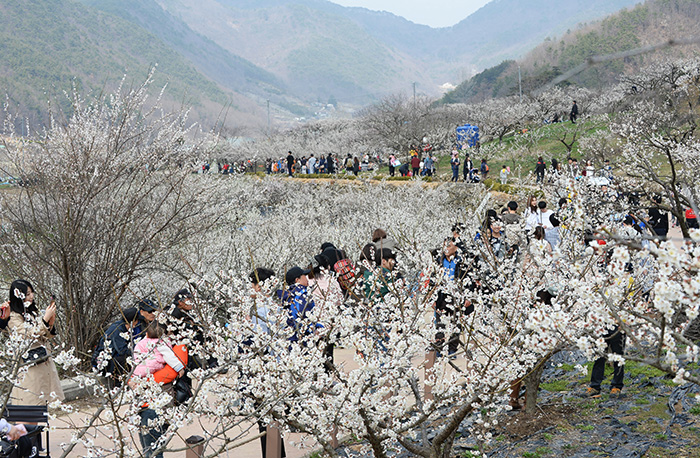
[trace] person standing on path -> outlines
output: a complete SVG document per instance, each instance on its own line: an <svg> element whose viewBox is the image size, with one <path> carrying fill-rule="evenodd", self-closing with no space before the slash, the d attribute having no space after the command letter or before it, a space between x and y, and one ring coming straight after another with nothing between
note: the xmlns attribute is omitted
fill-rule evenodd
<svg viewBox="0 0 700 458"><path fill-rule="evenodd" d="M577 103L574 99L573 104L570 113L570 118L571 122L575 124L577 118L579 113L579 109L578 108Z"/></svg>
<svg viewBox="0 0 700 458"><path fill-rule="evenodd" d="M482 177L482 181L483 181L487 178L489 170L489 167L487 163L486 159L482 159L481 162L480 170Z"/></svg>
<svg viewBox="0 0 700 458"><path fill-rule="evenodd" d="M544 181L544 177L546 168L546 164L542 156L539 156L536 165L535 169L536 177L536 183L543 183Z"/></svg>
<svg viewBox="0 0 700 458"><path fill-rule="evenodd" d="M286 159L287 163L287 167L288 173L290 177L293 177L293 170L295 159L291 151L289 151Z"/></svg>
<svg viewBox="0 0 700 458"><path fill-rule="evenodd" d="M412 169L413 177L417 177L419 176L420 166L420 159L417 154L411 158L411 165Z"/></svg>
<svg viewBox="0 0 700 458"><path fill-rule="evenodd" d="M463 177L465 182L472 182L473 178L473 172L474 166L473 162L470 158L469 154L466 154L464 163L463 168Z"/></svg>
<svg viewBox="0 0 700 458"><path fill-rule="evenodd" d="M459 164L460 166L459 157L455 150L452 154L451 161L452 173L452 177L451 181L453 182L457 182L459 178Z"/></svg>

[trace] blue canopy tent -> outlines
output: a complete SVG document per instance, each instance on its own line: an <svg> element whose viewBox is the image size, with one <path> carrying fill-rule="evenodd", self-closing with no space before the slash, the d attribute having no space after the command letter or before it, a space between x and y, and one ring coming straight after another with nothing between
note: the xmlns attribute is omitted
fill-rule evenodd
<svg viewBox="0 0 700 458"><path fill-rule="evenodd" d="M477 125L464 124L466 125L456 127L457 141L458 144L461 150L465 145L469 147L474 147L479 140L479 129Z"/></svg>

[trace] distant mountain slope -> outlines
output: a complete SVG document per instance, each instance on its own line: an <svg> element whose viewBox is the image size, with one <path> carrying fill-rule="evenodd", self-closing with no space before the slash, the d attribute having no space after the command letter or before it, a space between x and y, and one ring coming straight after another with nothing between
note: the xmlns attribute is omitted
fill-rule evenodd
<svg viewBox="0 0 700 458"><path fill-rule="evenodd" d="M401 89L407 92L416 81L421 92L436 94L441 84L502 60L515 57L529 50L547 36L564 31L582 20L597 19L641 0L494 0L452 28L437 29L415 24L392 14L372 11L362 8L347 8L322 0L156 0L167 11L186 22L190 28L214 41L222 47L247 59L283 79L295 92L322 99L332 94L342 100L369 101L373 95Z"/></svg>
<svg viewBox="0 0 700 458"><path fill-rule="evenodd" d="M446 57L470 58L472 64L479 68L484 68L498 63L506 59L518 57L533 48L549 36L559 35L580 23L603 18L624 8L641 2L641 0L493 0L470 16L449 29L444 29L444 33L438 53Z"/></svg>
<svg viewBox="0 0 700 458"><path fill-rule="evenodd" d="M248 61L225 50L212 41L193 31L182 21L165 12L154 0L79 0L84 3L108 13L118 16L147 30L167 44L196 66L201 72L223 86L238 92L248 92L268 97L269 92L278 93L282 91L283 83L276 77Z"/></svg>
<svg viewBox="0 0 700 458"><path fill-rule="evenodd" d="M656 43L673 38L682 38L696 35L700 18L700 0L650 0L629 10L625 10L554 40L546 40L518 62L508 61L486 70L463 82L454 90L444 96L442 101L448 103L476 101L491 97L516 94L518 88L517 67L521 67L523 92L527 92L538 88L594 55L608 54ZM681 55L698 51L698 46L685 46L667 50L663 52L618 60L602 65L595 66L572 78L565 84L574 83L593 88L614 82L620 73L634 70L646 62L656 59L661 55Z"/></svg>
<svg viewBox="0 0 700 458"><path fill-rule="evenodd" d="M189 63L154 37L143 30L116 18L102 14L75 2L66 0L4 0L0 6L0 86L20 112L37 121L45 119L46 100L69 89L74 81L82 90L97 89L117 83L126 72L130 79L139 80L144 78L153 64L157 63L156 86L169 82L168 98L174 103L184 103L201 108L207 104L206 113L214 106L223 107L228 103L230 97L215 84L198 73Z"/></svg>
<svg viewBox="0 0 700 458"><path fill-rule="evenodd" d="M169 82L167 96L171 106L194 106L197 117L212 125L228 106L228 121L257 124L266 123L263 108L268 100L273 104L272 114L280 120L307 114L312 104L337 100L357 107L398 91L437 95L442 82L457 82L490 62L517 55L533 46L533 40L595 16L631 3L637 0L495 0L452 28L434 29L392 15L359 8L346 8L325 0L4 0L0 5L0 86L22 113L37 119L45 118L46 100L76 84L83 90L98 89L116 83L126 71L130 79L143 79L151 65L158 63L156 87Z"/></svg>
<svg viewBox="0 0 700 458"><path fill-rule="evenodd" d="M216 42L220 46L245 58L282 78L296 94L306 97L306 101L325 100L332 96L345 101L363 103L377 96L401 89L409 90L415 80L427 87L432 82L421 65L404 53L398 52L370 35L356 22L344 16L347 9L326 1L265 1L259 2L224 0L157 0L161 6L173 15L183 19L192 29Z"/></svg>

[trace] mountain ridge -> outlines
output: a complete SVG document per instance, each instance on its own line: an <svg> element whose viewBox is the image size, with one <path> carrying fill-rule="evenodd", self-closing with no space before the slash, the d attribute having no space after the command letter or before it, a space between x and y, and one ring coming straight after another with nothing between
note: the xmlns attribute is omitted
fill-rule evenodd
<svg viewBox="0 0 700 458"><path fill-rule="evenodd" d="M170 105L193 104L202 119L212 124L228 109L233 124L265 125L265 106L269 101L275 122L289 123L295 115L302 117L336 99L351 109L376 101L391 93L415 91L432 97L439 94L442 83L463 81L486 63L523 52L537 36L572 22L559 16L578 11L581 0L531 0L529 7L513 8L519 0L499 0L489 3L452 27L432 29L392 14L356 7L345 7L322 0L36 0L32 9L20 0L8 0L0 6L0 40L4 38L5 62L0 62L0 80L14 104L23 106L24 112L40 119L45 89L59 93L74 84L87 90L101 88L109 81L119 80L126 70L130 76L146 75L151 65L158 63L157 86L169 82ZM638 0L591 0L581 14L603 13L602 4L613 9Z"/></svg>
<svg viewBox="0 0 700 458"><path fill-rule="evenodd" d="M630 9L624 9L597 22L589 24L563 36L546 40L518 61L510 60L486 69L473 77L464 81L441 99L442 103L460 103L478 101L492 97L514 95L518 89L518 65L521 69L523 93L525 93L538 88L593 56L619 52L693 34L700 16L700 0L649 0ZM621 59L592 67L566 81L562 85L573 84L595 88L614 83L620 74L643 65L660 56L681 55L688 50L698 50L698 46L665 50L659 53Z"/></svg>

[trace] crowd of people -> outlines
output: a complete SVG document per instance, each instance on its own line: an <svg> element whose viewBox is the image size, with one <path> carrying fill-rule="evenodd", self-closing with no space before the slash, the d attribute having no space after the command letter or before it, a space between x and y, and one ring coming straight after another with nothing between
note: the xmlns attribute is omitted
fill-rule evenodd
<svg viewBox="0 0 700 458"><path fill-rule="evenodd" d="M484 262L485 253L499 261L514 259L541 265L548 264L558 248L570 214L569 198L563 197L552 205L533 194L521 205L512 200L501 208L488 210L478 231L467 234L464 225L456 223L441 245L431 253L445 280L438 288L433 304L436 329L434 350L453 358L462 346L461 321L475 310L472 303L453 294L459 290L490 294L500 289L493 262ZM309 317L317 303L333 302L338 306L348 302L376 303L404 284L403 276L397 263L402 247L382 229L377 229L355 259L328 241L311 260L285 270L280 280L281 288L271 291L261 286L277 275L272 269L258 267L249 276L251 291L256 305L248 317L257 331L271 335L276 328L284 327L290 345L324 327L324 323L310 322ZM193 345L204 344L207 337L192 313L195 302L191 291L184 289L177 292L168 306L164 307L149 299L141 299L133 306L120 311L118 319L109 325L92 354L92 365L104 378L108 387L128 386L136 391L139 379L151 379L161 384L164 391L172 394L173 402L185 403L193 387L187 371L196 367L216 368L216 359L203 360L190 351ZM23 405L45 405L48 393L62 401L63 394L48 343L56 334L56 307L53 301L42 314L34 303L34 287L26 280L17 280L10 286L10 301L0 306L0 327L26 333L25 321L36 323L37 334L28 353L29 369L22 383L12 389L11 402ZM620 237L648 242L642 233L664 239L668 234L671 218L663 209L661 196L653 196L650 207L642 211L633 208L613 221ZM598 172L589 163L579 172L576 159L569 158L566 173L557 161L552 161L552 174L569 173L572 179L587 178L611 200L623 201L629 197L618 194L611 187L612 170L608 162ZM164 425L154 422L158 414L145 403L140 411L142 429L140 436L145 456L161 457L162 453L152 454L155 445L164 432ZM599 358L594 364L587 396L600 396L606 358ZM616 327L603 336L613 354L624 353L625 335ZM579 243L597 246L601 270L609 260L604 250L605 240L590 234ZM610 395L618 395L623 388L624 366L615 362ZM520 380L515 380L512 386L510 407L520 409ZM333 345L327 341L324 345L324 365L331 371L333 366ZM551 303L558 291L544 287L536 296L542 303ZM540 156L535 170L538 182L546 180L546 165ZM378 348L382 349L384 340L382 327L372 327ZM486 176L489 168L479 170L470 166L465 173ZM279 316L280 308L286 319L281 324L271 317ZM23 431L21 427L8 433L12 438ZM158 314L166 316L166 320L156 318Z"/></svg>
<svg viewBox="0 0 700 458"><path fill-rule="evenodd" d="M313 174L334 174L343 172L357 176L360 171L364 171L371 170L375 165L374 161L379 161L379 158L371 158L366 154L359 158L348 153L345 158L339 158L337 154L330 153L316 157L313 153L308 156L295 157L293 152L289 151L286 157L275 160L271 158L266 159L265 164L265 170L266 174L283 174L292 177L296 174L306 175Z"/></svg>
<svg viewBox="0 0 700 458"><path fill-rule="evenodd" d="M134 378L152 377L164 391L173 394L173 402L184 402L191 393L191 381L186 373L188 368L216 365L215 360L202 361L190 353L193 342L204 342L204 336L199 325L190 313L194 305L192 294L184 288L176 294L171 305L163 309L150 299L143 299L134 306L120 311L120 316L114 323L110 324L92 353L92 364L109 388L120 386L126 382L135 387ZM52 356L51 342L57 333L56 322L56 305L54 299L42 313L35 303L35 290L30 282L20 279L13 282L10 287L10 300L0 306L0 328L23 337L27 347L21 363L26 367L26 372L10 393L9 404L21 406L44 406L55 400L63 401L65 397ZM153 422L157 416L156 411L144 403L140 412L142 430L139 434L145 456L162 457L162 453L153 454L153 446L164 432L164 425ZM28 430L24 425L11 425L2 419L0 429L10 440L19 440L20 456L31 456L31 445L22 442ZM170 317L168 330L155 319L157 313L165 313ZM127 380L129 373L133 378ZM133 359L134 367L129 364Z"/></svg>

